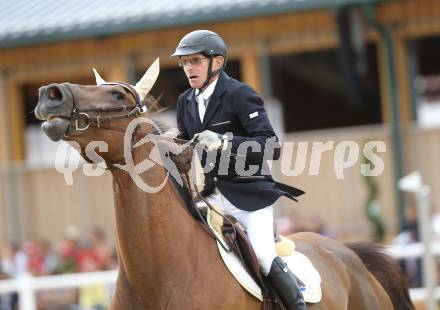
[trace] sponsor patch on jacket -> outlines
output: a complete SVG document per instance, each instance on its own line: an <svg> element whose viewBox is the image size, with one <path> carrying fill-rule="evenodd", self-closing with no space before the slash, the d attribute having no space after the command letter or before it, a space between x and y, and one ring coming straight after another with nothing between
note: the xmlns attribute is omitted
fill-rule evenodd
<svg viewBox="0 0 440 310"><path fill-rule="evenodd" d="M249 113L249 118L252 119L258 116L259 115L257 110L256 112L254 112L250 114Z"/></svg>

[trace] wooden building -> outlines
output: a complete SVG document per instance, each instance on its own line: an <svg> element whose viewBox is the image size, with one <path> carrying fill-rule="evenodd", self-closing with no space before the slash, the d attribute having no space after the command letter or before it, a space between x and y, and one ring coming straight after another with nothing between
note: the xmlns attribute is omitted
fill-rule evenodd
<svg viewBox="0 0 440 310"><path fill-rule="evenodd" d="M13 0L6 0L0 13L0 173L0 238L24 239L44 237L56 240L61 239L65 225L76 225L84 229L94 224L102 226L110 233L113 229L113 218L110 175L86 179L79 170L74 174L75 186L66 186L62 175L53 168L54 146L47 143L35 127L38 123L31 113L36 103L38 87L53 82L94 83L91 67L96 67L105 79L134 82L156 57L160 57L162 72L152 94L163 95L163 103L173 109L177 95L188 86L176 62L169 58L182 36L195 29L210 29L220 34L229 45L229 57L226 71L252 86L264 96L267 109L278 132L286 141L309 142L311 153L312 142L333 142L334 149L342 141L355 141L361 148L356 165L344 171L344 179L338 179L335 174L333 151L323 154L318 175L310 174L310 154L307 159L304 172L294 177L279 173L276 178L303 188L308 192L294 213L306 221L320 217L343 239L368 237L370 226L364 212L368 189L360 172L363 157L362 148L367 141L379 140L386 143L386 153L380 153L385 169L381 175L373 178L380 191L376 199L390 234L395 233L402 219L406 199L395 188L396 178L419 168L426 183L431 186L433 203L440 201L440 163L440 132L437 126L424 127L419 121L418 108L425 97L423 90L429 78L440 74L440 0L412 0L378 1L359 0L247 1L117 1L68 1L65 6L51 5L51 1L29 1L22 7L15 7ZM280 214L290 213L291 205L287 200L278 202L288 206L279 209Z"/></svg>

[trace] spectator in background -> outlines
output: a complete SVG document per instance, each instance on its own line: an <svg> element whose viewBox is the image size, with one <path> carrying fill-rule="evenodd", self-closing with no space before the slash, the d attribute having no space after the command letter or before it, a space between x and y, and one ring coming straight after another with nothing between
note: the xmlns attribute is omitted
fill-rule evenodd
<svg viewBox="0 0 440 310"><path fill-rule="evenodd" d="M80 247L78 239L78 230L73 226L68 226L65 231L65 239L55 246L57 251L53 250L51 243L47 240L43 239L37 242L37 253L40 264L40 275L45 275L65 273L75 272L79 272L79 259ZM60 288L58 289L40 290L36 292L36 294L38 309L76 309L74 305L76 305L78 300L78 288Z"/></svg>
<svg viewBox="0 0 440 310"><path fill-rule="evenodd" d="M35 241L28 241L23 244L23 250L27 257L27 267L29 272L34 276L38 276L42 275L43 264L42 259L37 250L38 246L37 242Z"/></svg>
<svg viewBox="0 0 440 310"><path fill-rule="evenodd" d="M106 237L104 231L98 227L94 227L91 232L90 237L90 246L82 252L80 264L81 272L89 272L105 270L109 269L111 258L111 249L107 243ZM82 310L98 310L107 308L109 299L108 293L109 287L105 284L97 284L93 285L82 286L79 290L79 303Z"/></svg>
<svg viewBox="0 0 440 310"><path fill-rule="evenodd" d="M24 252L20 250L17 244L10 242L2 245L0 251L1 263L1 268L6 275L11 278L15 278L21 275L27 271L27 258Z"/></svg>
<svg viewBox="0 0 440 310"><path fill-rule="evenodd" d="M82 310L102 310L107 308L109 299L108 296L108 286L105 284L92 284L90 285L84 285L79 288L79 305ZM81 272L91 272L98 271L103 267L99 265L98 262L91 252L89 252L89 255L84 255L81 262Z"/></svg>
<svg viewBox="0 0 440 310"><path fill-rule="evenodd" d="M294 233L295 231L294 223L291 217L289 216L282 216L276 219L276 230L277 234L279 234L283 236L288 236Z"/></svg>
<svg viewBox="0 0 440 310"><path fill-rule="evenodd" d="M410 200L405 209L405 222L402 231L392 240L392 244L398 245L402 245L419 242L417 206L415 201ZM421 261L419 257L412 258L400 259L399 263L402 269L407 276L411 287L420 287L422 284L421 265Z"/></svg>
<svg viewBox="0 0 440 310"><path fill-rule="evenodd" d="M90 239L91 243L91 250L92 254L95 258L98 270L106 270L109 268L111 259L112 252L110 247L107 242L107 239L103 230L98 227L94 227L92 230Z"/></svg>
<svg viewBox="0 0 440 310"><path fill-rule="evenodd" d="M68 273L79 272L80 269L81 249L79 241L79 232L77 227L73 226L66 226L65 231L65 239L57 245L57 253L59 257L59 263L56 272L60 274L64 273Z"/></svg>
<svg viewBox="0 0 440 310"><path fill-rule="evenodd" d="M42 275L47 275L54 274L56 270L59 263L59 259L52 247L52 245L49 241L45 239L41 239L39 242L38 246L38 250L39 254L42 259Z"/></svg>
<svg viewBox="0 0 440 310"><path fill-rule="evenodd" d="M299 232L304 231L304 226L303 219L300 213L299 212L291 211L289 213L279 217L276 220L276 224L277 234L283 235L284 236L288 236L295 233Z"/></svg>
<svg viewBox="0 0 440 310"><path fill-rule="evenodd" d="M0 309L3 309L7 307L9 301L4 299L6 299L6 296L0 294ZM7 275L4 273L0 264L0 281L8 279Z"/></svg>
<svg viewBox="0 0 440 310"><path fill-rule="evenodd" d="M27 258L25 254L19 248L17 244L11 242L7 242L0 246L0 268L5 276L8 278L16 278L22 275L27 272ZM17 309L18 307L18 293L14 293L3 297L1 301L2 302L1 307L2 310Z"/></svg>

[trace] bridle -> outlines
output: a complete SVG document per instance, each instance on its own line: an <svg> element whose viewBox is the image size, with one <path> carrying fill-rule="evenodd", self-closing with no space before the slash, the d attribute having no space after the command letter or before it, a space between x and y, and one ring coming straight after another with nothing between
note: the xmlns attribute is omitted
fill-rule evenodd
<svg viewBox="0 0 440 310"><path fill-rule="evenodd" d="M147 107L141 100L137 91L130 84L122 82L109 82L101 85L117 85L122 87L128 91L132 95L135 100L135 105L130 105L112 106L96 108L81 108L77 105L74 94L69 83L63 83L62 85L66 86L72 98L73 108L70 120L70 127L69 131L84 131L91 127L111 130L124 133L126 128L121 128L117 126L113 126L110 124L111 120L121 119L125 119L133 117L135 118L144 115L147 111ZM193 147L197 145L197 141L174 138L157 135L156 136L162 139L171 141L180 144L189 144L189 146ZM123 112L128 111L126 114L105 116L101 115L92 116L88 113L98 113ZM139 127L136 127L133 133L133 138L138 135L141 139L148 133L138 132ZM87 124L81 128L79 123L81 120L85 120ZM131 139L133 144L135 139Z"/></svg>
<svg viewBox="0 0 440 310"><path fill-rule="evenodd" d="M73 108L70 119L70 126L68 132L64 137L68 138L68 135L76 131L84 131L92 127L111 130L125 133L125 128L121 128L118 126L113 126L110 124L111 120L121 119L125 119L133 117L138 117L147 112L147 107L141 100L137 91L130 84L122 82L109 82L101 85L117 85L122 87L132 95L136 103L132 105L108 106L96 108L82 108L78 106L75 96L70 83L63 83L63 84L71 95ZM140 136L138 130L137 126L133 131L131 142L132 150L136 141L136 136ZM101 113L122 112L127 111L129 112L119 115L100 115L92 116L88 113ZM115 164L107 163L107 167L106 169L111 171L116 168ZM86 156L82 156L88 163L92 164L95 163ZM86 122L84 126L80 127L80 121ZM117 161L122 163L123 159Z"/></svg>
<svg viewBox="0 0 440 310"><path fill-rule="evenodd" d="M136 117L148 111L145 104L143 104L136 90L130 84L122 82L110 82L112 83L100 84L103 85L117 85L122 87L132 95L135 100L135 104L133 105L112 106L95 108L81 108L77 105L74 94L69 83L63 83L62 85L66 86L72 98L73 108L70 120L71 122L71 126L70 130L77 131L83 131L87 129L91 126L99 128L103 127L104 124L109 123L111 120L118 119ZM125 111L129 111L126 114L105 116L100 115L94 116L90 116L89 112L96 113L124 112ZM80 120L87 122L85 126L80 127Z"/></svg>

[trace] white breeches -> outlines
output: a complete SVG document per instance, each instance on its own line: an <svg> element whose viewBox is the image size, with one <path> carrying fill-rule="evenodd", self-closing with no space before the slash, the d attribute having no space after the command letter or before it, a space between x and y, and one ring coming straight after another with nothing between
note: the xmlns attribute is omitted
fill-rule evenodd
<svg viewBox="0 0 440 310"><path fill-rule="evenodd" d="M247 211L241 210L236 207L223 196L217 188L216 188L214 192L206 198L210 202L219 206L222 210L224 215L230 215L237 219L246 231L250 242L255 252L264 274L267 275L270 271L272 262L277 255L275 249L273 221L273 207L271 206L255 211Z"/></svg>

